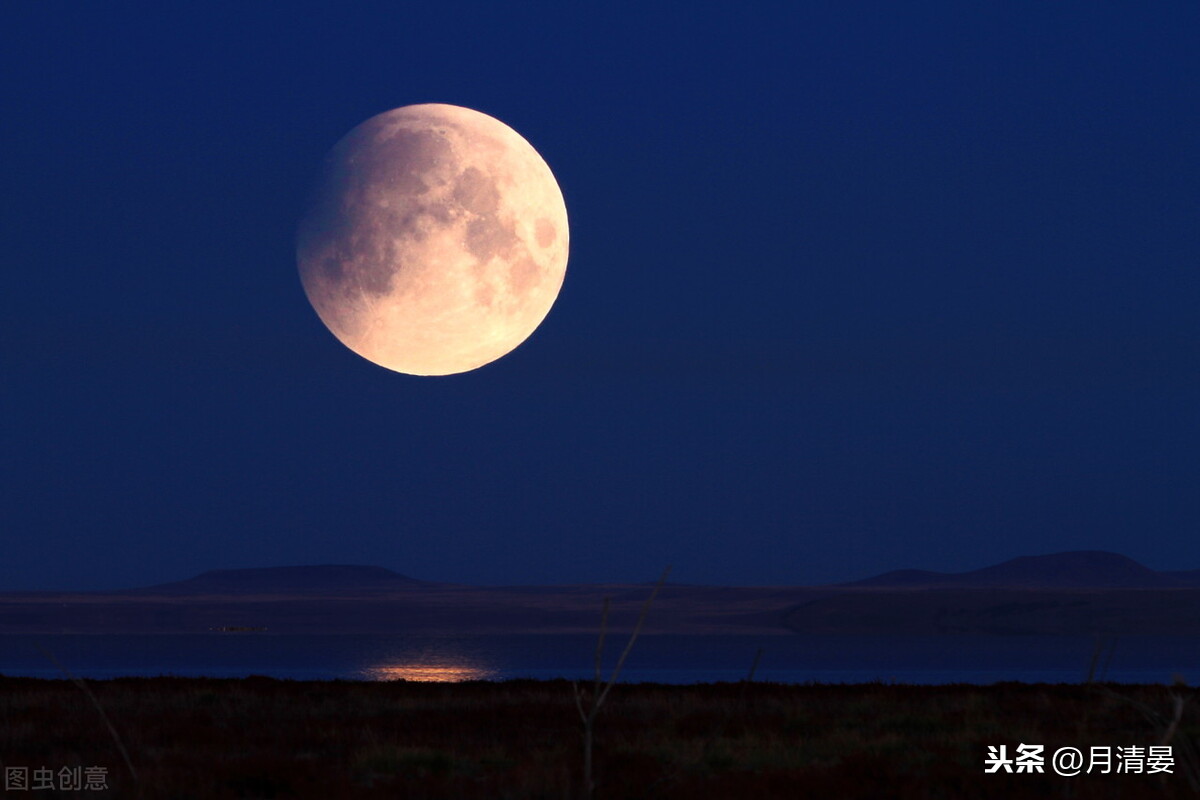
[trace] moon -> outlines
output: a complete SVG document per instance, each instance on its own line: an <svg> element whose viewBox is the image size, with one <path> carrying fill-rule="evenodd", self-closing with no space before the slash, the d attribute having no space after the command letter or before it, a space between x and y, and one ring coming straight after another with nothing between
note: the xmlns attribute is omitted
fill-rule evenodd
<svg viewBox="0 0 1200 800"><path fill-rule="evenodd" d="M485 113L444 103L405 106L374 116L351 130L330 150L297 232L297 260L303 289L318 316L338 340L355 353L385 368L406 374L428 376L461 373L486 365L518 347L544 320L563 285L568 255L568 221L562 193L549 167L533 147L514 130Z"/></svg>

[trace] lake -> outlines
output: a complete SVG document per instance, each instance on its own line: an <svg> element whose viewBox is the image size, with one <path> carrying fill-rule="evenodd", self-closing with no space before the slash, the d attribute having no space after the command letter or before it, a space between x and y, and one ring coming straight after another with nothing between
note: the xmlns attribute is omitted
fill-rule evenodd
<svg viewBox="0 0 1200 800"><path fill-rule="evenodd" d="M423 680L588 679L591 675L596 640L594 635L401 636L397 635L276 635L268 633L209 633L164 635L0 635L0 675L47 678L65 677L55 660L76 676L91 678L170 675L220 677L268 676L282 679ZM1083 681L1098 645L1094 636L850 636L828 635L750 636L645 635L637 641L621 675L620 681L688 684L743 680L762 649L754 680L787 683L864 683L876 681L918 684L1020 682L1073 683ZM1106 640L1096 663L1096 678L1123 683L1169 683L1177 673L1193 686L1200 681L1200 642L1186 637L1146 636ZM606 644L605 668L610 671L628 637L612 634Z"/></svg>

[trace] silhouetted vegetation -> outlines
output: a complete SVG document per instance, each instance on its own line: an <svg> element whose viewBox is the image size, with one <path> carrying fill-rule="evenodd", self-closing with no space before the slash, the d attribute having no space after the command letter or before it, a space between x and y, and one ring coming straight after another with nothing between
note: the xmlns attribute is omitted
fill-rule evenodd
<svg viewBox="0 0 1200 800"><path fill-rule="evenodd" d="M85 695L69 680L0 678L0 760L6 766L105 766L112 788L107 794L39 792L39 796L101 796L207 800L211 798L574 798L582 784L578 713L567 681L470 682L453 684L402 682L305 682L252 677L245 679L131 678L87 682L127 748L139 778L134 783L111 735ZM983 774L987 745L1044 744L1048 753L1061 746L1158 744L1164 732L1148 721L1143 709L1174 710L1173 689L1167 686L998 684L994 686L790 685L747 682L681 686L629 683L608 698L595 733L595 781L597 798L956 798L1076 797L1081 798L1195 797L1179 766L1173 775L1099 774L1068 778L1050 774ZM1174 730L1174 744L1200 736L1200 714L1190 704Z"/></svg>

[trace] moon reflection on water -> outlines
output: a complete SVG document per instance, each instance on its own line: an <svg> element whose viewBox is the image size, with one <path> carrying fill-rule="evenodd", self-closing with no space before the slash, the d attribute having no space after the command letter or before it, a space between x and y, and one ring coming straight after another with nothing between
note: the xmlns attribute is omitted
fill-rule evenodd
<svg viewBox="0 0 1200 800"><path fill-rule="evenodd" d="M413 682L457 682L477 680L486 680L495 676L497 671L481 666L462 664L441 664L417 662L372 665L363 669L361 674L365 680L384 681L402 680Z"/></svg>

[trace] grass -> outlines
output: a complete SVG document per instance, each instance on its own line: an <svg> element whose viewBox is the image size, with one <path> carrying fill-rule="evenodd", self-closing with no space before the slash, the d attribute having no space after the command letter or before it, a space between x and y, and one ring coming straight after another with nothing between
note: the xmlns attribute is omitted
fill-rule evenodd
<svg viewBox="0 0 1200 800"><path fill-rule="evenodd" d="M1178 689L1166 686L997 684L993 686L799 685L742 682L684 686L624 683L607 698L603 724L595 727L594 750L597 798L726 798L730 797L947 798L968 797L1195 798L1187 777L1178 764L1179 742L1200 739L1198 704L1177 704ZM568 681L473 682L454 684L247 679L129 678L88 682L95 700L115 722L139 772L135 786L109 731L86 698L70 680L0 678L0 762L9 766L107 766L113 791L96 796L208 800L218 798L576 798L582 783L578 714ZM1050 751L1061 746L1158 744L1169 728L1178 755L1175 775L984 775L986 745L1041 743ZM1150 725L1146 709L1156 710L1162 724Z"/></svg>
<svg viewBox="0 0 1200 800"><path fill-rule="evenodd" d="M91 690L85 682L73 674L50 653L44 649L39 648L84 694L89 700L92 706L96 710L108 731L127 768L132 781L135 785L137 781L137 774L124 744L118 732Z"/></svg>

